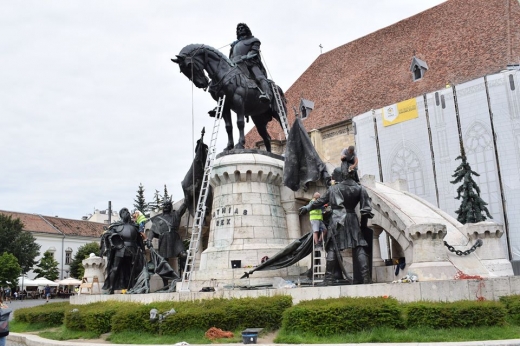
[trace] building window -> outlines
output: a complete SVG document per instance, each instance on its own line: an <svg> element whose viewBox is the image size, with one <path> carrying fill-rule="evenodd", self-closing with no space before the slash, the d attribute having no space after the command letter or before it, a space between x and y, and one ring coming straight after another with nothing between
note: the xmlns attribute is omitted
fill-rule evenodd
<svg viewBox="0 0 520 346"><path fill-rule="evenodd" d="M48 252L53 256L51 257L55 258L54 253L55 255L56 249L55 247L51 247L46 251Z"/></svg>
<svg viewBox="0 0 520 346"><path fill-rule="evenodd" d="M492 215L497 215L501 209L496 169L494 148L492 136L489 130L479 122L475 122L468 130L465 136L464 144L468 160L471 164L472 169L480 175L474 178L481 191L480 195L488 204L488 209Z"/></svg>
<svg viewBox="0 0 520 346"><path fill-rule="evenodd" d="M391 181L395 181L398 179L407 180L409 191L417 195L421 196L425 195L425 188L421 161L418 155L410 149L406 147L401 147L395 154L391 162L390 168L391 174Z"/></svg>
<svg viewBox="0 0 520 346"><path fill-rule="evenodd" d="M428 66L426 62L414 56L412 59L412 64L411 62L410 70L412 73L413 81L415 81L419 80L423 78L425 73L428 69Z"/></svg>
<svg viewBox="0 0 520 346"><path fill-rule="evenodd" d="M65 264L67 264L67 265L71 263L72 259L71 260L72 254L72 250L70 247L66 249L65 254Z"/></svg>
<svg viewBox="0 0 520 346"><path fill-rule="evenodd" d="M309 100L307 100L302 98L300 102L299 110L301 119L304 119L308 117L313 109L314 109L314 102Z"/></svg>

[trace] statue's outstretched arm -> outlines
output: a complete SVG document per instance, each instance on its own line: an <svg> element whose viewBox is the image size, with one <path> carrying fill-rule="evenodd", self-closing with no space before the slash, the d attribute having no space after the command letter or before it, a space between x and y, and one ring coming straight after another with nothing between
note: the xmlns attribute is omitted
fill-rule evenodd
<svg viewBox="0 0 520 346"><path fill-rule="evenodd" d="M179 216L179 218L183 216L187 208L187 205L185 201L177 211L177 212Z"/></svg>

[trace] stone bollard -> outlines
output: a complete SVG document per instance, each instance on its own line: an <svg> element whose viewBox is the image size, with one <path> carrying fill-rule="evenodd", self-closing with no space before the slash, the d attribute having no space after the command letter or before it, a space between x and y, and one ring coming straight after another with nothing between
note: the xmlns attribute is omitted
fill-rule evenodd
<svg viewBox="0 0 520 346"><path fill-rule="evenodd" d="M405 272L409 272L417 275L420 281L446 280L453 279L457 270L449 260L448 254L443 242L447 233L445 225L432 223L433 224L419 224L408 227L407 232L413 243L413 262ZM408 257L406 260L409 261Z"/></svg>
<svg viewBox="0 0 520 346"><path fill-rule="evenodd" d="M94 255L95 254L90 254L89 258L82 261L82 263L85 269L83 278L86 278L89 283L93 283L95 277L97 277L99 281L99 286L97 283L92 285L91 292L93 294L101 294L101 287L103 287L104 279L105 259ZM87 289L83 288L80 288L80 293L89 293Z"/></svg>
<svg viewBox="0 0 520 346"><path fill-rule="evenodd" d="M466 224L460 228L463 233L467 235L470 241L469 248L475 244L478 239L482 240L482 246L476 248L475 253L489 272L498 276L512 276L514 275L511 263L507 258L505 246L502 237L504 233L503 225L492 222L482 222L471 224Z"/></svg>

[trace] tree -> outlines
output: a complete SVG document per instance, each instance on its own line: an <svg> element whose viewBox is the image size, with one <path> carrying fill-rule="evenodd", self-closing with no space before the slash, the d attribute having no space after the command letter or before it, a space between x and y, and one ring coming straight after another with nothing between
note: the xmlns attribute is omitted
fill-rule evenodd
<svg viewBox="0 0 520 346"><path fill-rule="evenodd" d="M34 271L37 275L36 278L40 278L42 277L47 279L53 281L59 278L59 272L58 267L59 263L54 259L54 255L51 251L46 251L43 255Z"/></svg>
<svg viewBox="0 0 520 346"><path fill-rule="evenodd" d="M456 199L460 200L462 198L461 204L458 210L456 210L458 221L463 224L470 223L475 223L487 220L486 216L492 218L486 206L486 202L480 198L480 189L472 177L472 175L479 176L479 174L472 170L469 163L467 161L463 147L461 145L461 155L456 158L456 160L461 160L461 164L457 168L452 176L456 179L450 182L453 184L463 183L457 188L457 195Z"/></svg>
<svg viewBox="0 0 520 346"><path fill-rule="evenodd" d="M70 264L70 277L81 279L84 274L84 268L82 262L85 259L89 257L92 252L98 257L100 253L100 244L96 242L91 242L79 247L73 259Z"/></svg>
<svg viewBox="0 0 520 346"><path fill-rule="evenodd" d="M154 199L155 208L160 208L160 207L162 203L162 199L160 195L158 190L155 190Z"/></svg>
<svg viewBox="0 0 520 346"><path fill-rule="evenodd" d="M144 193L145 190L142 184L143 183L140 183L137 193L136 198L134 201L134 207L140 211L141 211L144 215L147 208L147 204L145 200Z"/></svg>
<svg viewBox="0 0 520 346"><path fill-rule="evenodd" d="M36 240L32 234L32 233L23 230L24 225L19 218L13 219L9 216L0 213L0 253L7 252L13 254L17 259L23 273L27 273L33 267L36 262L35 259L39 254L40 245L36 244Z"/></svg>
<svg viewBox="0 0 520 346"><path fill-rule="evenodd" d="M166 184L164 186L164 190L163 201L167 201L170 197L168 194L168 192Z"/></svg>
<svg viewBox="0 0 520 346"><path fill-rule="evenodd" d="M5 251L0 257L0 286L5 287L9 286L14 288L18 285L18 281L17 281L21 271L21 267L18 263L18 259L12 254Z"/></svg>

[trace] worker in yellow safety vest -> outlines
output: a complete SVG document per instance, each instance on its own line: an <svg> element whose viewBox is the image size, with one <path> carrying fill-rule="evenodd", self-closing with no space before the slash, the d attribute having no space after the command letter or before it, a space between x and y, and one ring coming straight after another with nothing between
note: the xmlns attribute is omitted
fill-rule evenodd
<svg viewBox="0 0 520 346"><path fill-rule="evenodd" d="M327 229L323 221L323 210L320 208L309 211L310 220L313 234L313 240L315 245L317 249L321 249L323 245L323 241L326 237ZM309 204L311 204L319 198L320 198L320 193L316 192L313 197Z"/></svg>
<svg viewBox="0 0 520 346"><path fill-rule="evenodd" d="M132 216L133 220L138 224L139 228L139 232L140 232L143 237L144 235L144 231L147 220L145 216L141 211L137 210L135 210Z"/></svg>

